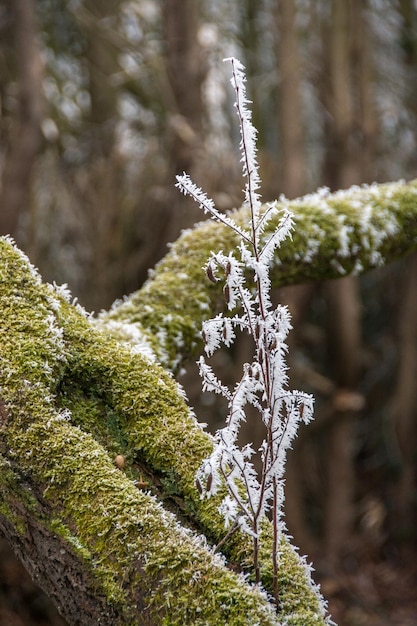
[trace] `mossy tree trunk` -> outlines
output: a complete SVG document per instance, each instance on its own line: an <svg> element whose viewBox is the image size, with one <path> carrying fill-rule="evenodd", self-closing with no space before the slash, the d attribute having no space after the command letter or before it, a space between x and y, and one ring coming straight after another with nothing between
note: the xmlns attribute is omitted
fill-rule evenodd
<svg viewBox="0 0 417 626"><path fill-rule="evenodd" d="M237 533L223 545L222 558L209 548L225 537L224 523L217 510L219 499L201 500L194 484L195 471L212 448L212 439L198 424L172 374L199 346L199 330L203 319L222 306L221 287L207 284L201 269L211 250L234 248L233 236L219 225L207 222L183 234L141 290L96 320L85 315L81 308L69 302L64 289L44 284L25 256L6 238L0 239L0 528L29 571L52 598L69 624L137 624L218 625L281 624L304 626L325 624L324 608L306 565L286 538L282 539L280 561L280 606L278 611L239 571L251 575L251 540ZM290 203L296 222L295 235L280 248L272 270L273 280L280 285L357 273L404 255L417 247L417 182L391 184L331 194L322 192ZM262 530L261 578L265 589L272 590L271 529L266 521ZM116 455L123 455L124 463L115 464ZM244 209L234 217L245 220Z"/></svg>

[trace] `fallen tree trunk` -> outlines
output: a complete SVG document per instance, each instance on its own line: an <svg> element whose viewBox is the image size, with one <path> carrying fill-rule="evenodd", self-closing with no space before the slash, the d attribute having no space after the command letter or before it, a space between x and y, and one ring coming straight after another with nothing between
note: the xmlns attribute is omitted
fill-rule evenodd
<svg viewBox="0 0 417 626"><path fill-rule="evenodd" d="M79 306L70 304L65 290L44 284L25 256L6 238L0 239L0 495L0 528L28 570L54 601L69 624L205 624L260 624L317 625L326 623L323 603L305 564L284 536L281 546L279 610L238 572L250 574L251 542L237 532L224 546L224 558L210 548L225 535L224 522L216 508L222 496L201 501L194 484L195 471L212 448L212 439L199 426L169 370L176 370L197 347L201 321L222 303L218 287L205 284L201 269L212 248L229 250L235 245L228 232L209 222L182 236L142 290L96 320L85 315ZM333 277L387 262L417 247L417 184L394 184L328 196L320 195L291 203L298 226L292 242L284 243L272 273L277 285ZM265 522L262 539L261 577L265 590L272 589L271 528Z"/></svg>

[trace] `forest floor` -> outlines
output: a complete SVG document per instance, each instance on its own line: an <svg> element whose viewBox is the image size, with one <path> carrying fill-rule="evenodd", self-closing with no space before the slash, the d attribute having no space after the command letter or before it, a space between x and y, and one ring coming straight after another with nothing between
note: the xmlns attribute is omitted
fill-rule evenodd
<svg viewBox="0 0 417 626"><path fill-rule="evenodd" d="M321 580L322 593L329 601L329 607L333 620L340 626L417 626L417 563L406 568L387 563L364 562L355 567L356 571ZM0 626L65 626L66 622L60 616L49 600L32 581L21 565L15 558L4 540L0 540Z"/></svg>

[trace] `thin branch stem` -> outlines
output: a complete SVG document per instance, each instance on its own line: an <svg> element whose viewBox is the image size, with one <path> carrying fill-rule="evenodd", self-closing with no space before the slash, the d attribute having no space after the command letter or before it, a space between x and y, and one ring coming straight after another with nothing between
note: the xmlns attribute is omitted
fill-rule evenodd
<svg viewBox="0 0 417 626"><path fill-rule="evenodd" d="M187 175L177 176L177 185L184 194L189 196L206 212L210 213L215 220L231 229L245 241L250 244L252 243L250 236L236 225L232 220L215 209L212 201L193 184ZM184 184L189 181L189 185Z"/></svg>
<svg viewBox="0 0 417 626"><path fill-rule="evenodd" d="M277 479L274 475L273 482L273 504L274 502L273 511L273 545L272 549L273 571L273 588L274 598L277 605L279 604L279 585L278 580L279 566L278 557L279 535L279 514L277 505L278 503L278 494Z"/></svg>
<svg viewBox="0 0 417 626"><path fill-rule="evenodd" d="M239 528L239 523L237 519L227 533L214 548L214 552L218 552L221 548L230 538Z"/></svg>
<svg viewBox="0 0 417 626"><path fill-rule="evenodd" d="M279 603L279 544L281 528L282 487L281 482L287 448L300 420L300 411L288 409L285 414L285 397L291 397L297 402L297 392L282 393L287 381L286 368L282 358L285 352L285 337L290 327L287 311L278 307L277 314L273 314L270 294L269 261L274 250L288 233L292 223L290 213L284 216L278 228L261 248L261 235L276 207L270 206L259 219L260 200L257 192L260 182L256 160L255 131L251 122L251 115L246 106L243 67L236 59L232 59L232 81L236 96L236 108L240 126L243 173L246 178L245 197L250 211L251 233L239 228L232 220L218 212L213 202L185 176L178 177L178 185L183 192L191 196L212 218L233 230L240 238L240 259L231 254L227 257L221 252L212 255L209 268L221 267L226 273L225 296L230 311L239 305L242 312L233 316L231 324L248 333L254 342L254 357L251 365L245 365L242 377L232 391L220 382L201 356L200 367L204 387L219 393L228 399L228 414L225 427L216 432L216 442L212 454L200 468L197 480L200 485L208 483L204 479L208 462L211 474L216 474L217 486L223 480L228 492L220 507L228 524L233 519L233 524L216 548L220 548L239 527L253 537L253 566L256 583L260 583L260 523L272 501L273 544L271 557L273 565L273 591L277 607ZM265 427L265 437L262 447L262 463L260 474L256 472L247 450L238 448L237 439L247 403L252 404L260 414ZM211 333L202 333L206 343L206 352L210 355L223 343L229 347L236 335L227 331L231 322L220 322L217 315ZM244 269L254 270L255 295L246 287L247 279ZM218 488L212 478L203 495L211 496ZM247 369L256 365L255 376ZM303 393L303 403L308 396Z"/></svg>

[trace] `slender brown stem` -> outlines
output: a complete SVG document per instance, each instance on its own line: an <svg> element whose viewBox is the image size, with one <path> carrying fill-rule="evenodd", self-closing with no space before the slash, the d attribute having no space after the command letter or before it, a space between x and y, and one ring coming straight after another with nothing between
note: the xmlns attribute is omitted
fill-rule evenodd
<svg viewBox="0 0 417 626"><path fill-rule="evenodd" d="M214 548L214 552L218 552L220 549L235 532L239 529L239 524L236 520L235 522L224 537L223 538Z"/></svg>
<svg viewBox="0 0 417 626"><path fill-rule="evenodd" d="M255 575L255 580L256 584L259 584L261 579L260 578L259 554L259 541L257 524L258 523L254 522L253 529L254 529L253 548L253 563Z"/></svg>
<svg viewBox="0 0 417 626"><path fill-rule="evenodd" d="M275 602L278 607L279 603L279 586L278 577L279 565L278 561L279 533L279 523L277 506L278 498L277 480L274 476L273 483L273 546L272 550L273 572L273 591Z"/></svg>

